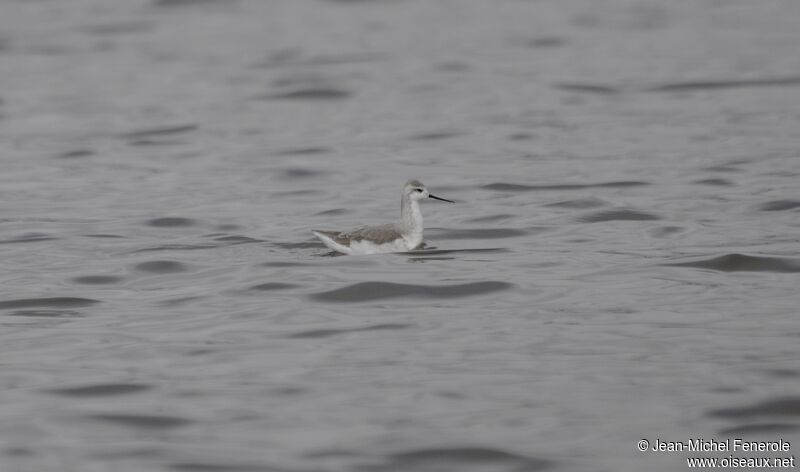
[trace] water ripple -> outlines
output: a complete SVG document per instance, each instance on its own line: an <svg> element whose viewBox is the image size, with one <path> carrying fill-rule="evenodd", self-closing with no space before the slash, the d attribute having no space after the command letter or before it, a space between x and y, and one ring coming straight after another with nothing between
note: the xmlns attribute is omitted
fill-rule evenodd
<svg viewBox="0 0 800 472"><path fill-rule="evenodd" d="M440 131L438 132L431 132L416 134L410 137L411 140L420 141L425 141L442 140L461 136L465 133L454 131Z"/></svg>
<svg viewBox="0 0 800 472"><path fill-rule="evenodd" d="M389 330L398 330L405 329L411 326L407 324L379 324L377 325L347 329L321 329L305 331L293 334L288 336L290 338L324 338L348 333L368 331Z"/></svg>
<svg viewBox="0 0 800 472"><path fill-rule="evenodd" d="M497 449L481 447L455 447L451 448L425 448L387 455L385 463L365 467L364 471L377 472L400 471L431 472L448 471L476 472L489 470L503 472L533 472L547 469L554 465L551 461L512 453Z"/></svg>
<svg viewBox="0 0 800 472"><path fill-rule="evenodd" d="M730 186L734 184L728 180L719 178L710 178L706 179L698 180L692 183L703 185L720 186Z"/></svg>
<svg viewBox="0 0 800 472"><path fill-rule="evenodd" d="M313 300L324 302L360 302L394 298L403 297L428 298L456 298L481 295L510 289L514 284L497 281L487 281L462 284L442 285L435 286L381 282L364 282L349 285L339 289L314 294L310 295Z"/></svg>
<svg viewBox="0 0 800 472"><path fill-rule="evenodd" d="M195 220L187 218L179 217L162 217L149 220L145 223L149 226L158 227L187 227L196 225L197 223Z"/></svg>
<svg viewBox="0 0 800 472"><path fill-rule="evenodd" d="M123 395L141 392L151 389L152 387L148 385L134 384L99 384L77 387L70 387L50 389L43 390L44 392L56 395L71 397L86 397Z"/></svg>
<svg viewBox="0 0 800 472"><path fill-rule="evenodd" d="M317 177L326 174L327 172L315 169L304 168L296 167L284 169L278 171L278 172L282 179L292 180L309 178L313 177Z"/></svg>
<svg viewBox="0 0 800 472"><path fill-rule="evenodd" d="M767 202L760 206L760 210L765 211L779 211L792 210L800 207L800 201L796 200L777 200L773 201Z"/></svg>
<svg viewBox="0 0 800 472"><path fill-rule="evenodd" d="M263 465L235 464L226 463L188 462L174 463L169 465L169 469L180 472L271 472L279 470L269 466Z"/></svg>
<svg viewBox="0 0 800 472"><path fill-rule="evenodd" d="M786 77L784 78L772 78L741 80L720 80L700 81L678 82L666 84L650 88L649 91L658 92L686 91L705 90L713 90L737 88L752 87L800 86L800 77Z"/></svg>
<svg viewBox="0 0 800 472"><path fill-rule="evenodd" d="M643 221L658 220L661 218L656 215L649 213L636 210L626 209L614 210L602 211L583 216L576 219L580 222L589 223L594 223L612 221Z"/></svg>
<svg viewBox="0 0 800 472"><path fill-rule="evenodd" d="M800 416L800 396L795 396L791 397L785 397L768 400L748 406L717 409L709 411L707 415L712 417L733 418L741 418L757 416L779 416L783 417L790 416Z"/></svg>
<svg viewBox="0 0 800 472"><path fill-rule="evenodd" d="M175 251L212 249L220 247L218 244L164 244L164 245L139 249L130 252L134 253L155 252L162 251Z"/></svg>
<svg viewBox="0 0 800 472"><path fill-rule="evenodd" d="M230 245L246 244L264 242L264 240L249 237L240 235L230 235L226 236L215 237L214 240L226 243Z"/></svg>
<svg viewBox="0 0 800 472"><path fill-rule="evenodd" d="M353 94L350 92L342 89L334 88L308 88L281 93L271 94L258 97L262 99L281 100L339 100L348 98Z"/></svg>
<svg viewBox="0 0 800 472"><path fill-rule="evenodd" d="M796 259L758 256L752 256L741 254L727 254L714 258L680 263L664 264L668 266L697 268L728 272L745 271L768 272L795 273L800 272L800 260Z"/></svg>
<svg viewBox="0 0 800 472"><path fill-rule="evenodd" d="M70 151L64 152L56 156L60 158L65 158L69 159L74 158L88 157L96 154L94 150L88 149L77 149Z"/></svg>
<svg viewBox="0 0 800 472"><path fill-rule="evenodd" d="M323 154L332 152L332 150L328 148L320 147L308 147L306 148L301 148L287 149L279 151L274 152L273 154L279 156L289 156L308 155L312 155Z"/></svg>
<svg viewBox="0 0 800 472"><path fill-rule="evenodd" d="M140 263L135 266L136 269L144 272L157 273L161 274L183 272L188 270L186 266L180 262L168 260L154 260Z"/></svg>
<svg viewBox="0 0 800 472"><path fill-rule="evenodd" d="M159 7L173 7L192 6L212 4L223 4L230 3L232 0L155 0L153 3L154 6Z"/></svg>
<svg viewBox="0 0 800 472"><path fill-rule="evenodd" d="M775 435L793 432L800 431L800 425L784 423L757 423L755 424L745 424L736 426L719 431L719 435L727 437L740 437L744 436L748 437L754 435Z"/></svg>
<svg viewBox="0 0 800 472"><path fill-rule="evenodd" d="M89 306L101 302L98 300L74 297L52 297L50 298L11 299L13 300L0 301L0 309L36 308L41 307L66 308L81 307Z"/></svg>
<svg viewBox="0 0 800 472"><path fill-rule="evenodd" d="M193 421L184 418L172 416L156 415L122 414L96 414L87 416L88 418L100 421L128 427L135 429L150 430L158 430L171 429L188 425Z"/></svg>
<svg viewBox="0 0 800 472"><path fill-rule="evenodd" d="M618 181L614 182L605 182L589 184L548 184L536 185L505 183L501 182L484 185L482 188L490 190L515 192L530 191L552 191L575 190L595 188L622 188L635 187L649 185L649 183L640 181Z"/></svg>
<svg viewBox="0 0 800 472"><path fill-rule="evenodd" d="M575 199L556 202L543 205L547 207L568 208L573 209L585 209L601 207L608 204L602 200L594 198L584 198L582 199Z"/></svg>
<svg viewBox="0 0 800 472"><path fill-rule="evenodd" d="M556 83L556 88L567 91L598 94L608 95L621 93L620 89L611 86L598 84L578 83Z"/></svg>
<svg viewBox="0 0 800 472"><path fill-rule="evenodd" d="M297 287L297 285L293 284L284 283L276 282L271 282L267 283L257 284L249 288L251 290L265 291L282 290Z"/></svg>
<svg viewBox="0 0 800 472"><path fill-rule="evenodd" d="M19 310L13 311L7 315L10 316L36 318L79 318L85 316L81 313L73 310L52 309L50 310Z"/></svg>
<svg viewBox="0 0 800 472"><path fill-rule="evenodd" d="M124 279L118 276L104 275L89 275L87 276L81 276L75 277L71 279L74 283L93 285L100 285L111 284L119 282Z"/></svg>
<svg viewBox="0 0 800 472"><path fill-rule="evenodd" d="M27 233L11 239L5 240L0 240L0 244L4 244L25 243L46 241L59 239L58 238L42 233Z"/></svg>
<svg viewBox="0 0 800 472"><path fill-rule="evenodd" d="M154 128L133 131L122 135L125 139L136 140L170 135L181 134L197 130L199 126L192 124L185 125L171 126L166 127Z"/></svg>
<svg viewBox="0 0 800 472"><path fill-rule="evenodd" d="M506 214L496 214L494 215L490 215L472 218L464 220L465 222L472 223L487 223L501 221L516 218L518 215Z"/></svg>

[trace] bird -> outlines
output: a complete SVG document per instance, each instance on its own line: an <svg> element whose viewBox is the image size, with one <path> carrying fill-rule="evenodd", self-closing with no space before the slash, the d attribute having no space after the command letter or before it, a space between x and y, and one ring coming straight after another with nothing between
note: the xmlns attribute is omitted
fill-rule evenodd
<svg viewBox="0 0 800 472"><path fill-rule="evenodd" d="M401 217L399 222L372 226L362 226L346 231L312 230L313 234L318 238L329 248L340 253L354 255L399 252L407 252L421 247L423 240L423 219L419 204L421 200L429 198L451 203L455 201L432 195L421 181L413 179L406 182L401 192Z"/></svg>

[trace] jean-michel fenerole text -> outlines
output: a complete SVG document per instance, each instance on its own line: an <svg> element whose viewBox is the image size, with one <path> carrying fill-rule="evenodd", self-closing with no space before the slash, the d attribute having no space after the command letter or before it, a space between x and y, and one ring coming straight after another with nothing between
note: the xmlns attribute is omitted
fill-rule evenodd
<svg viewBox="0 0 800 472"><path fill-rule="evenodd" d="M690 451L711 452L715 451L738 452L786 452L791 450L791 442L780 439L773 441L749 441L738 438L717 440L713 439L696 438L685 441L668 441L657 438L652 445L652 451L657 452L671 452Z"/></svg>

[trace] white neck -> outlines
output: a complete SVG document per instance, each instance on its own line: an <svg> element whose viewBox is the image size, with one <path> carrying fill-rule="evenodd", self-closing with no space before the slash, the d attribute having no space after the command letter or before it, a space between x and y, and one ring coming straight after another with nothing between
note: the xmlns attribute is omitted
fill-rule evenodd
<svg viewBox="0 0 800 472"><path fill-rule="evenodd" d="M418 200L413 200L404 194L401 199L401 225L403 232L412 234L421 238L423 230L423 219Z"/></svg>

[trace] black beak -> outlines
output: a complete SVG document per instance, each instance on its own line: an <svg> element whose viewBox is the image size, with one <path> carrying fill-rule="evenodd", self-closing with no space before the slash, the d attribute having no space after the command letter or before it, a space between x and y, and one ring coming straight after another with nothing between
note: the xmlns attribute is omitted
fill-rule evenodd
<svg viewBox="0 0 800 472"><path fill-rule="evenodd" d="M454 201L446 199L429 194L429 198L433 198L434 199L443 201L452 203L456 203Z"/></svg>

